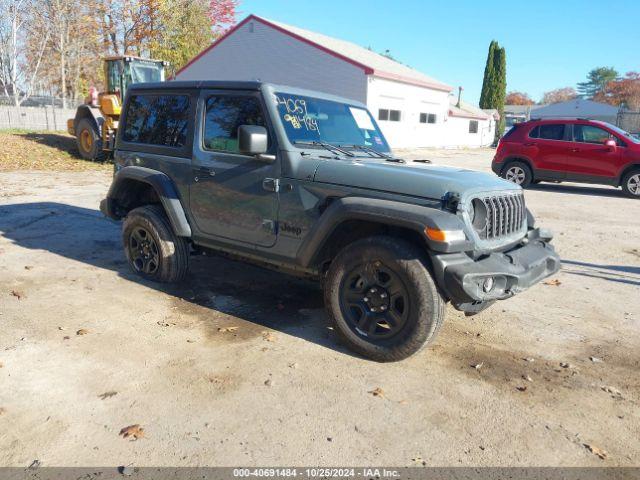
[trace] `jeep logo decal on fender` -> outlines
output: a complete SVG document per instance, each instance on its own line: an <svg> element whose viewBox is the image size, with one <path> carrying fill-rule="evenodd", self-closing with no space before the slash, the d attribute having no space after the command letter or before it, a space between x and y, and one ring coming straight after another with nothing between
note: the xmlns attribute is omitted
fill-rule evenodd
<svg viewBox="0 0 640 480"><path fill-rule="evenodd" d="M280 226L281 231L284 233L284 232L288 233L293 234L296 236L300 236L303 230L299 227L283 222Z"/></svg>

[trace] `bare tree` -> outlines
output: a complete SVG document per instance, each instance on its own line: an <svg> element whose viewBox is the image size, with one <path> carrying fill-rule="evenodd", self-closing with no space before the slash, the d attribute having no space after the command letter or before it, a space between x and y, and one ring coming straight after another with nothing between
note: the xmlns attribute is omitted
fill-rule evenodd
<svg viewBox="0 0 640 480"><path fill-rule="evenodd" d="M33 58L28 61L24 58L24 51L25 37L28 25L32 25L38 14L38 10L36 4L30 0L0 0L0 85L5 96L12 96L17 107L26 100L31 94L33 86L36 81L38 73L49 37L49 29L45 26L41 26L41 40Z"/></svg>

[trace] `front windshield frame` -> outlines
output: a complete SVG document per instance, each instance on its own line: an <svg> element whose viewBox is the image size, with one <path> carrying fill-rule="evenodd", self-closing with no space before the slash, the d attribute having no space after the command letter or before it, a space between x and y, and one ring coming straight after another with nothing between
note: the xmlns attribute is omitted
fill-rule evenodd
<svg viewBox="0 0 640 480"><path fill-rule="evenodd" d="M286 138L293 145L303 145L307 148L323 148L320 144L325 143L355 152L362 147L389 154L391 150L376 121L366 107L336 100L300 93L281 91L272 92L276 116ZM312 144L318 142L317 146Z"/></svg>

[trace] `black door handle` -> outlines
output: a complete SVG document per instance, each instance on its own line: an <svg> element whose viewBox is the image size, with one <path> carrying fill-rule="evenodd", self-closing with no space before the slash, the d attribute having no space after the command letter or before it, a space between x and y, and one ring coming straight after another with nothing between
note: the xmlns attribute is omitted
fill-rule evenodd
<svg viewBox="0 0 640 480"><path fill-rule="evenodd" d="M525 147L529 147L536 146L536 143L525 143L524 145Z"/></svg>
<svg viewBox="0 0 640 480"><path fill-rule="evenodd" d="M196 170L197 174L201 176L215 176L216 172L211 168L205 167L201 167Z"/></svg>

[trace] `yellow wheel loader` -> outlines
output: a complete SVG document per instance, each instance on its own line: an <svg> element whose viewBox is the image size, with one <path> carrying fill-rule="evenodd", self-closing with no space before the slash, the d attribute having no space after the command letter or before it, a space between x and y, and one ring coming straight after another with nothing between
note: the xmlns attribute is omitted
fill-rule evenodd
<svg viewBox="0 0 640 480"><path fill-rule="evenodd" d="M69 133L76 137L78 149L83 159L103 161L113 149L122 105L127 88L134 83L161 82L165 80L165 67L169 64L163 61L146 59L130 56L113 56L104 58L106 91L99 94L93 86L85 104L79 106L73 119L67 120L67 128Z"/></svg>

